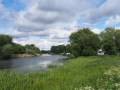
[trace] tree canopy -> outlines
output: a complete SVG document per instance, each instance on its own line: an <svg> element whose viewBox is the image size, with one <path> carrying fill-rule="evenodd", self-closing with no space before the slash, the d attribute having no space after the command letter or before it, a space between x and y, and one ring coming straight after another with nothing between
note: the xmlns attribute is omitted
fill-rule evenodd
<svg viewBox="0 0 120 90"><path fill-rule="evenodd" d="M115 54L120 53L120 29L110 28L106 28L104 32L101 32L100 37L101 35L102 44L102 48L105 52L106 50L106 54L107 53L110 55L117 55Z"/></svg>
<svg viewBox="0 0 120 90"><path fill-rule="evenodd" d="M55 54L58 54L66 52L66 46L64 45L59 45L57 46L52 46L51 48L51 52Z"/></svg>
<svg viewBox="0 0 120 90"><path fill-rule="evenodd" d="M19 44L17 44L12 41L12 37L7 35L0 35L0 58L5 58L6 59L11 58L13 54L22 54L26 53L36 55L36 54L40 54L40 49L35 46L34 44L28 45L23 46Z"/></svg>
<svg viewBox="0 0 120 90"><path fill-rule="evenodd" d="M2 49L1 53L2 57L2 58L6 59L11 58L13 53L12 46L13 45L7 44L3 46Z"/></svg>
<svg viewBox="0 0 120 90"><path fill-rule="evenodd" d="M83 28L85 29L81 29L76 32L72 33L69 38L69 39L71 46L72 53L77 56L89 56L96 55L98 50L99 49L101 45L101 41L100 40L99 35L96 34L91 31L87 28Z"/></svg>
<svg viewBox="0 0 120 90"><path fill-rule="evenodd" d="M0 46L3 46L7 44L11 44L12 42L12 37L11 37L7 35L0 35Z"/></svg>

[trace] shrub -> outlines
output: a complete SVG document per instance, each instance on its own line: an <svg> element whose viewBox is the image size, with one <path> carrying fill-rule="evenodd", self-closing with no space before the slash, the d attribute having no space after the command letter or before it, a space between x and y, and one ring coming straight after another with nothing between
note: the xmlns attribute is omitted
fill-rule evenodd
<svg viewBox="0 0 120 90"><path fill-rule="evenodd" d="M11 58L13 53L12 46L13 45L7 44L5 45L4 45L1 52L2 56L2 58L7 59Z"/></svg>
<svg viewBox="0 0 120 90"><path fill-rule="evenodd" d="M29 54L36 55L34 51L30 49L26 49L26 53Z"/></svg>

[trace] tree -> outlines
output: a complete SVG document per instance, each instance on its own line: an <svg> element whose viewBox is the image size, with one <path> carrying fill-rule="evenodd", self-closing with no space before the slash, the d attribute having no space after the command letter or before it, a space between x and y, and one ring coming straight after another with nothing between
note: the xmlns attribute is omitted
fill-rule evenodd
<svg viewBox="0 0 120 90"><path fill-rule="evenodd" d="M12 37L11 37L7 35L0 35L0 46L3 46L7 44L11 44L12 42Z"/></svg>
<svg viewBox="0 0 120 90"><path fill-rule="evenodd" d="M110 55L116 55L119 51L120 53L120 30L119 29L111 28L106 28L104 32L101 32L100 37L101 35L102 43L102 49L108 53Z"/></svg>
<svg viewBox="0 0 120 90"><path fill-rule="evenodd" d="M21 54L25 53L25 47L19 44L13 43L12 42L13 50L14 54Z"/></svg>
<svg viewBox="0 0 120 90"><path fill-rule="evenodd" d="M116 30L115 37L115 42L116 48L118 53L120 53L120 29L116 29L115 32Z"/></svg>
<svg viewBox="0 0 120 90"><path fill-rule="evenodd" d="M66 52L66 46L64 45L59 45L57 46L52 46L51 48L51 52L57 54L63 53Z"/></svg>
<svg viewBox="0 0 120 90"><path fill-rule="evenodd" d="M26 49L26 53L29 54L36 55L34 50L28 49Z"/></svg>
<svg viewBox="0 0 120 90"><path fill-rule="evenodd" d="M71 50L73 51L71 51L76 57L79 56L87 56L96 55L98 50L99 49L101 45L101 41L100 40L99 35L96 34L91 31L87 28L83 28L85 29L81 29L76 32L72 33L69 38L69 41L71 45Z"/></svg>
<svg viewBox="0 0 120 90"><path fill-rule="evenodd" d="M3 46L2 49L1 53L2 57L2 58L7 59L11 58L13 53L12 46L13 45L7 44Z"/></svg>
<svg viewBox="0 0 120 90"><path fill-rule="evenodd" d="M38 48L33 44L29 45L25 45L25 48L32 50L36 53L41 53L39 48Z"/></svg>

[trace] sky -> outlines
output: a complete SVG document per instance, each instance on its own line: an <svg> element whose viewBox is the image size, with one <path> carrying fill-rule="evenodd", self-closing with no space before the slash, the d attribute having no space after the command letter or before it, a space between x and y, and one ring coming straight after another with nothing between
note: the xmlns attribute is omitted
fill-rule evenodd
<svg viewBox="0 0 120 90"><path fill-rule="evenodd" d="M23 45L30 44L34 44L42 50L48 50L50 49L52 45L65 45L69 43L68 41L69 39L70 34L80 29L84 28L88 28L95 33L99 34L100 32L104 31L105 28L110 27L120 28L120 0L0 0L0 34L3 34L12 36L14 42Z"/></svg>

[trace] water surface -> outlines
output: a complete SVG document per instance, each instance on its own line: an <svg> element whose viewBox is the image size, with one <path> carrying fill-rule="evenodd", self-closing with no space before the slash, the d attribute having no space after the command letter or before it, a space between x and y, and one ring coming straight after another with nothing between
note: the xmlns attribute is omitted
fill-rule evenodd
<svg viewBox="0 0 120 90"><path fill-rule="evenodd" d="M69 58L68 57L59 55L54 55L44 54L38 57L26 58L19 58L7 60L0 60L0 69L3 70L10 71L14 72L27 73L35 71L43 71L48 70L47 65L50 64L54 63L54 64L56 63L57 65L61 65L66 61L64 60Z"/></svg>

